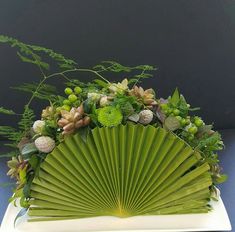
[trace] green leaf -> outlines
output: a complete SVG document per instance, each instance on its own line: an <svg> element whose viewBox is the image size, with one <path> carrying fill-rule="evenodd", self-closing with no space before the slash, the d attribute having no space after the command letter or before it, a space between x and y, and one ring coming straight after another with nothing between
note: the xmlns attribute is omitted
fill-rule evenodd
<svg viewBox="0 0 235 232"><path fill-rule="evenodd" d="M16 113L12 110L7 109L2 107L0 107L0 113L5 114L11 115L15 115Z"/></svg>
<svg viewBox="0 0 235 232"><path fill-rule="evenodd" d="M173 116L170 116L166 118L164 122L164 125L168 130L173 131L174 131L180 128L180 123L178 119Z"/></svg>
<svg viewBox="0 0 235 232"><path fill-rule="evenodd" d="M32 182L34 178L34 174L32 173L31 173L27 175L27 182L24 187L23 190L24 196L25 198L29 198L30 196L30 194Z"/></svg>
<svg viewBox="0 0 235 232"><path fill-rule="evenodd" d="M220 184L226 181L227 181L228 177L227 175L223 174L221 175L218 176L218 178L217 176L215 180L216 184Z"/></svg>
<svg viewBox="0 0 235 232"><path fill-rule="evenodd" d="M88 99L90 98L87 99L83 102L84 112L88 113L88 114L92 112L92 109L95 104L92 100L93 99Z"/></svg>
<svg viewBox="0 0 235 232"><path fill-rule="evenodd" d="M175 105L175 107L178 103L180 99L180 95L178 89L179 88L176 88L170 100L171 104Z"/></svg>
<svg viewBox="0 0 235 232"><path fill-rule="evenodd" d="M90 130L88 126L80 128L79 127L78 132L79 134L85 143L87 140L88 135L90 131Z"/></svg>
<svg viewBox="0 0 235 232"><path fill-rule="evenodd" d="M30 144L26 144L23 148L21 152L23 157L26 159L29 159L30 158L32 154L36 154L34 153L39 151L38 150L35 145L34 143L28 143Z"/></svg>
<svg viewBox="0 0 235 232"><path fill-rule="evenodd" d="M136 113L131 115L128 117L128 120L132 121L137 123L138 122L140 117L139 114Z"/></svg>
<svg viewBox="0 0 235 232"><path fill-rule="evenodd" d="M36 170L38 166L40 163L40 158L36 155L32 155L30 159L29 160L30 165L34 171L35 170Z"/></svg>
<svg viewBox="0 0 235 232"><path fill-rule="evenodd" d="M134 113L134 109L131 103L129 102L124 103L126 104L122 104L119 106L121 110L123 115L126 117L127 117L133 114Z"/></svg>
<svg viewBox="0 0 235 232"><path fill-rule="evenodd" d="M105 81L97 79L95 79L94 82L104 88L107 88L108 86L108 85Z"/></svg>

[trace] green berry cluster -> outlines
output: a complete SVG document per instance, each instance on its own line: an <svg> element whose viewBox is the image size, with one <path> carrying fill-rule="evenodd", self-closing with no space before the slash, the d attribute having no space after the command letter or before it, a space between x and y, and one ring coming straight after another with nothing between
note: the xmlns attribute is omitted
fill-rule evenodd
<svg viewBox="0 0 235 232"><path fill-rule="evenodd" d="M81 103L80 96L78 96L82 93L82 89L78 86L77 85L74 89L67 87L64 91L67 96L67 98L63 100L63 104L62 107L58 107L57 109L59 112L62 108L63 109L67 111L70 111L72 107L78 107Z"/></svg>
<svg viewBox="0 0 235 232"><path fill-rule="evenodd" d="M201 118L197 116L192 116L194 117L190 117L190 124L184 128L185 130L184 129L184 133L183 135L190 141L192 141L195 137L195 136L197 133L200 127L201 127L205 124Z"/></svg>
<svg viewBox="0 0 235 232"><path fill-rule="evenodd" d="M205 124L201 118L197 116L192 116L192 117L188 115L188 111L190 107L190 106L188 103L187 106L188 110L181 111L180 108L178 108L169 103L165 103L160 105L161 109L166 116L167 117L172 116L176 118L179 122L180 126L179 129L181 129L182 136L189 141L192 141L197 133L200 127L201 127Z"/></svg>

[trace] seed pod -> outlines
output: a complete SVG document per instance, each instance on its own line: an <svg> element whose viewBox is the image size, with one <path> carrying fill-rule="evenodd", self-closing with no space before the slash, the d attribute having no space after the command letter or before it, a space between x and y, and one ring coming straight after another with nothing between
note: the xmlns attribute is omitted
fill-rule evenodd
<svg viewBox="0 0 235 232"><path fill-rule="evenodd" d="M142 110L139 114L139 118L140 116L139 121L140 123L146 125L150 123L153 119L153 112L150 110Z"/></svg>
<svg viewBox="0 0 235 232"><path fill-rule="evenodd" d="M42 152L47 153L51 152L54 148L55 146L55 142L51 137L47 136L42 136L38 138L35 141L35 145L38 150Z"/></svg>

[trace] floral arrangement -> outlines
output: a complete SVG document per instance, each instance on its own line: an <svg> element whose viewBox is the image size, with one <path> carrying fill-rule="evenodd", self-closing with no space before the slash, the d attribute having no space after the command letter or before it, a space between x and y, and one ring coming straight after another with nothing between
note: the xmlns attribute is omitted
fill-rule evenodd
<svg viewBox="0 0 235 232"><path fill-rule="evenodd" d="M14 201L19 198L21 207L28 209L30 197L30 188L33 180L37 174L40 167L49 153L68 136L79 133L84 140L94 127L113 127L130 122L137 124L150 125L163 128L170 131L183 140L195 150L199 151L203 158L201 162L207 162L210 166L210 172L213 182L211 189L211 199L215 196L215 185L226 180L226 175L222 174L217 153L224 146L219 133L213 130L213 125L205 123L201 117L195 114L198 108L192 108L186 101L182 94L177 89L166 99L160 98L152 88L144 89L141 85L141 81L152 76L152 72L157 69L149 65L141 65L133 67L127 67L113 61L105 61L91 68L80 68L76 62L47 48L26 44L6 36L0 36L0 42L9 44L18 50L17 54L21 60L37 66L41 74L41 79L36 83L28 83L13 88L31 94L29 100L25 105L23 113L17 113L12 110L1 107L0 112L12 116L21 117L17 128L6 126L0 126L0 135L10 141L5 145L11 148L10 152L1 156L11 158L8 162L9 170L7 174L16 180L16 186L12 197L9 201ZM47 103L40 116L35 116L31 103L37 99ZM46 81L53 79L65 81L64 92L60 94L54 85L50 85ZM92 74L92 81L85 83L75 76ZM58 70L52 73L47 59L50 58ZM110 81L104 76L122 78L119 82Z"/></svg>

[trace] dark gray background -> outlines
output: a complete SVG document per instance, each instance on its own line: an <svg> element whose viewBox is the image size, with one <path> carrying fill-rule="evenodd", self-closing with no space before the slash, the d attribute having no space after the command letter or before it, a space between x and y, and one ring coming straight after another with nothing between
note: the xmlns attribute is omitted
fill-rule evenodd
<svg viewBox="0 0 235 232"><path fill-rule="evenodd" d="M146 82L145 86L153 86L157 91L158 95L165 97L169 95L177 85L192 106L201 106L201 116L208 122L215 122L216 127L220 129L229 128L235 128L235 42L235 1L201 0L171 0L74 0L47 0L43 1L29 0L0 0L0 33L15 37L25 42L45 46L53 49L77 60L80 65L86 67L97 63L102 60L114 59L127 65L146 64L153 64L159 68L154 77ZM20 93L9 90L9 86L14 86L23 82L31 82L38 79L39 72L30 65L21 63L15 55L15 50L0 43L0 97L2 105L20 112L26 96ZM0 124L14 124L15 120L0 115ZM82 75L77 76L82 79Z"/></svg>
<svg viewBox="0 0 235 232"><path fill-rule="evenodd" d="M49 47L67 56L77 60L81 67L91 66L103 60L114 59L127 65L148 64L156 65L159 69L153 79L149 79L144 85L153 87L157 90L158 96L167 97L173 90L177 86L193 106L201 106L201 116L208 122L214 122L218 129L235 128L235 30L235 1L200 0L84 0L0 0L0 33L15 37L25 42ZM14 50L5 45L0 44L0 104L8 108L12 108L18 112L22 110L23 103L27 100L28 96L10 91L8 87L28 82L32 82L39 79L39 72L33 66L19 62ZM234 197L234 174L235 129L221 131L227 148L221 154L220 158L225 171L229 176L229 180L221 186L221 192L233 226L235 226ZM7 200L11 194L11 187L6 188L0 188L0 222L7 205ZM2 160L0 166L0 184L9 180L5 175L7 171L6 160ZM0 115L0 125L15 125L16 119ZM41 106L34 103L35 108L40 112ZM1 141L0 146L1 153L5 152ZM80 74L78 78L85 78Z"/></svg>

